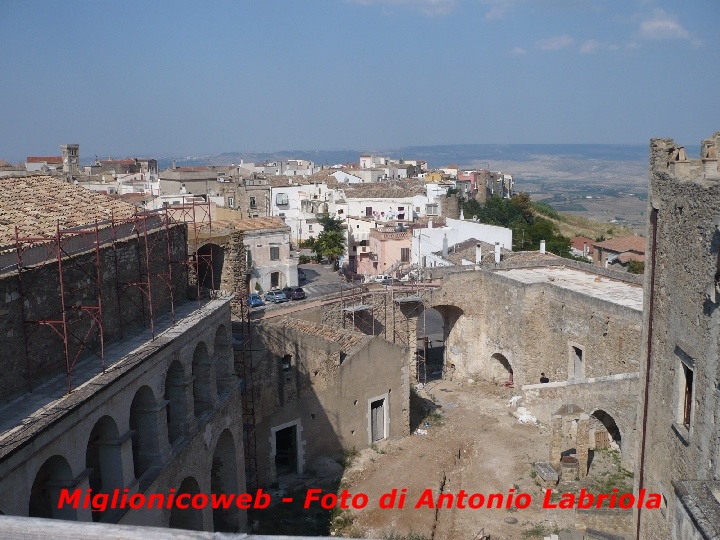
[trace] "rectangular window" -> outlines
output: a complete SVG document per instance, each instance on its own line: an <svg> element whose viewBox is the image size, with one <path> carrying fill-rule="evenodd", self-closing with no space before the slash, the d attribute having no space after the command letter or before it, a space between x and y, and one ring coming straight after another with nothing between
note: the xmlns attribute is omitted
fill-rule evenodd
<svg viewBox="0 0 720 540"><path fill-rule="evenodd" d="M250 197L250 207L251 209L255 209L257 207L256 204L256 198L254 197Z"/></svg>
<svg viewBox="0 0 720 540"><path fill-rule="evenodd" d="M273 260L279 260L280 256L279 247L270 247L270 259Z"/></svg>
<svg viewBox="0 0 720 540"><path fill-rule="evenodd" d="M681 423L689 430L690 426L691 418L693 395L693 389L694 373L692 368L691 368L684 363L682 365L683 371L682 376L682 397Z"/></svg>
<svg viewBox="0 0 720 540"><path fill-rule="evenodd" d="M308 227L309 232L312 232L313 231L313 227L312 224L309 224Z"/></svg>
<svg viewBox="0 0 720 540"><path fill-rule="evenodd" d="M401 248L401 262L409 262L410 260L410 248Z"/></svg>
<svg viewBox="0 0 720 540"><path fill-rule="evenodd" d="M365 216L368 217L372 217L372 207L366 207L365 212Z"/></svg>
<svg viewBox="0 0 720 540"><path fill-rule="evenodd" d="M234 197L228 197L227 202L228 200L228 207L230 208L234 208Z"/></svg>

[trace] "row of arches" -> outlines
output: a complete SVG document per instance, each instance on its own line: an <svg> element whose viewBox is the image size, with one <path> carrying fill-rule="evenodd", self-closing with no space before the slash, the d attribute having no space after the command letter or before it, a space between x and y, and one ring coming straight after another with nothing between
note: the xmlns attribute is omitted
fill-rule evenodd
<svg viewBox="0 0 720 540"><path fill-rule="evenodd" d="M55 455L44 462L37 474L31 490L29 505L29 516L36 517L78 520L78 510L70 505L58 508L61 489L72 489L74 478L70 464L63 456ZM220 435L214 450L209 473L210 493L234 494L239 492L238 485L237 451L232 433L226 428ZM185 510L173 505L167 525L172 528L204 530L203 510L190 507ZM220 532L238 532L240 527L239 510L232 504L228 509L213 509L213 530ZM89 486L94 492L105 491L121 487L112 476L112 471L100 469L97 474L93 471L88 478ZM186 493L192 496L201 493L200 485L194 476L188 476L182 480L176 492L176 496ZM107 457L89 447L88 454L91 459L101 461ZM96 433L111 428L110 424L104 423ZM102 516L102 512L93 512L93 520L97 521Z"/></svg>
<svg viewBox="0 0 720 540"><path fill-rule="evenodd" d="M179 360L171 361L165 376L164 393L160 400L151 386L143 385L135 392L130 407L127 433L122 433L115 418L106 414L95 422L88 436L85 451L85 468L87 476L87 487L94 493L110 493L117 489L121 490L139 480L139 488L142 492L171 455L170 447L179 442L199 418L213 411L219 397L234 387L237 381L232 362L232 348L229 333L224 325L216 330L212 357L205 342L198 342L194 349L191 364L186 366ZM76 510L56 508L61 488L74 488L72 483L78 483L67 460L62 455L55 455L44 462L35 476L31 489L28 513L31 517L77 519ZM214 483L219 486L232 481L223 478L229 473L234 474L236 486L235 446L228 431L229 440L223 433L218 443L218 454L213 458L223 472ZM101 520L105 513L99 511L91 513L94 521ZM145 474L154 468L154 474Z"/></svg>

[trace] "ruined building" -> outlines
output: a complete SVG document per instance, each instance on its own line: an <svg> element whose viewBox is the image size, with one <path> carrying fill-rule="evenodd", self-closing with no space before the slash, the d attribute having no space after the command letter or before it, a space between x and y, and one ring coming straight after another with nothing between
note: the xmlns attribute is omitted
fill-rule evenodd
<svg viewBox="0 0 720 540"><path fill-rule="evenodd" d="M720 180L717 157L720 149L720 133L702 142L701 159L689 160L683 148L670 139L655 139L651 142L648 242L645 278L645 306L642 361L646 391L641 407L644 431L637 462L636 479L638 488L662 494L664 505L661 511L641 510L638 522L638 538L708 539L720 537L720 390L719 339L720 319Z"/></svg>
<svg viewBox="0 0 720 540"><path fill-rule="evenodd" d="M213 261L188 256L188 216L174 215L167 209L156 212L138 212L132 206L60 180L41 176L0 180L0 293L4 299L0 318L0 514L205 530L244 531L246 515L236 507L228 511L164 508L144 509L58 506L61 490L112 494L116 491L130 495L158 493L238 493L245 485L239 382L233 366L230 299L215 293L209 299L197 276L204 260L206 273Z"/></svg>

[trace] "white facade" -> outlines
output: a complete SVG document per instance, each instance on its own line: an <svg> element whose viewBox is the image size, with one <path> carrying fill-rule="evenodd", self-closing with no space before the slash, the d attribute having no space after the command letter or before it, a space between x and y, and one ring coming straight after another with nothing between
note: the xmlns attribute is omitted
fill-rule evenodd
<svg viewBox="0 0 720 540"><path fill-rule="evenodd" d="M298 286L298 273L297 269L298 259L291 256L290 247L290 233L287 228L280 229L262 229L246 230L243 239L248 255L248 270L250 277L249 292L266 292L273 288L294 287Z"/></svg>
<svg viewBox="0 0 720 540"><path fill-rule="evenodd" d="M291 185L271 188L271 215L283 218L286 225L290 227L292 241L298 243L311 237L317 237L323 230L322 226L317 222L318 216L335 215L334 190L329 188L325 183L304 185Z"/></svg>
<svg viewBox="0 0 720 540"><path fill-rule="evenodd" d="M451 219L446 219L446 226L413 230L412 249L412 264L419 264L424 256L427 266L429 261L437 259L433 252L441 251L446 237L446 245L453 245L463 242L472 238L493 245L497 242L505 249L512 250L512 230L508 228L461 220ZM446 265L447 263L440 264L436 265Z"/></svg>
<svg viewBox="0 0 720 540"><path fill-rule="evenodd" d="M430 199L425 195L415 195L415 196L399 198L374 198L366 197L350 198L346 199L347 205L347 216L356 216L373 218L378 221L399 220L407 220L411 221L419 217L427 215L428 205L435 203L435 199Z"/></svg>
<svg viewBox="0 0 720 540"><path fill-rule="evenodd" d="M362 177L342 171L336 171L331 175L340 183L355 184L363 182Z"/></svg>

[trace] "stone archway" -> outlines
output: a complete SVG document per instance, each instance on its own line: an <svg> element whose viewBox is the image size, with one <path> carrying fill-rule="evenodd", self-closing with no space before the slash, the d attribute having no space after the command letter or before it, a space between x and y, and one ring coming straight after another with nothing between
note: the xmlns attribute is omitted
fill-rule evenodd
<svg viewBox="0 0 720 540"><path fill-rule="evenodd" d="M196 347L193 356L192 366L194 410L196 416L200 416L204 413L213 409L216 395L216 385L212 368L212 363L206 346L204 342L199 342Z"/></svg>
<svg viewBox="0 0 720 540"><path fill-rule="evenodd" d="M490 381L504 386L513 387L514 383L514 372L511 364L507 358L501 353L496 353L492 355L488 368L488 377Z"/></svg>
<svg viewBox="0 0 720 540"><path fill-rule="evenodd" d="M112 417L105 415L96 422L88 438L86 450L86 467L91 470L88 480L90 489L95 493L101 492L109 493L116 489L123 489L123 469L121 445L119 438L119 431L115 421ZM92 511L93 521L99 521L105 513L100 511Z"/></svg>
<svg viewBox="0 0 720 540"><path fill-rule="evenodd" d="M454 331L458 322L464 315L464 311L456 305L432 305L432 309L436 310L442 317L443 321L442 333L443 337L443 376L447 376L451 378L458 367L458 363L463 360L462 351L463 347L458 346L456 342Z"/></svg>
<svg viewBox="0 0 720 540"><path fill-rule="evenodd" d="M226 328L224 325L220 325L216 331L213 350L214 354L215 377L219 394L233 387L238 378L234 376L234 365L231 341Z"/></svg>
<svg viewBox="0 0 720 540"><path fill-rule="evenodd" d="M169 524L170 528L203 531L203 517L201 509L193 508L191 502L193 497L201 492L197 481L193 477L189 476L184 479L176 492L175 503L171 510ZM182 508L178 505L186 507Z"/></svg>
<svg viewBox="0 0 720 540"><path fill-rule="evenodd" d="M208 289L219 290L221 287L222 273L224 262L224 251L222 247L213 243L208 243L201 246L196 252L198 275L198 279L201 286Z"/></svg>
<svg viewBox="0 0 720 540"><path fill-rule="evenodd" d="M73 477L71 468L67 460L58 454L46 460L38 471L32 484L29 503L29 517L35 517L72 520L77 520L77 510L66 504L63 508L58 508L60 492L63 488L72 489Z"/></svg>
<svg viewBox="0 0 720 540"><path fill-rule="evenodd" d="M172 444L182 436L186 432L187 426L188 407L187 386L183 365L177 360L171 363L166 376L164 398L167 403L166 410L166 417L169 443Z"/></svg>
<svg viewBox="0 0 720 540"><path fill-rule="evenodd" d="M621 433L614 418L608 413L601 409L597 409L590 417L590 426L591 432L594 432L594 440L591 441L596 449L603 448L611 448L622 451L622 438Z"/></svg>
<svg viewBox="0 0 720 540"><path fill-rule="evenodd" d="M132 432L132 444L134 475L138 479L154 464L159 460L159 438L157 420L157 405L154 393L149 386L144 385L137 391L131 404L129 425Z"/></svg>
<svg viewBox="0 0 720 540"><path fill-rule="evenodd" d="M238 475L236 447L231 432L226 429L220 435L213 455L211 473L211 492L215 494L233 494L238 493ZM213 510L213 523L215 532L239 532L239 512L237 506L233 506L227 509L218 508Z"/></svg>

